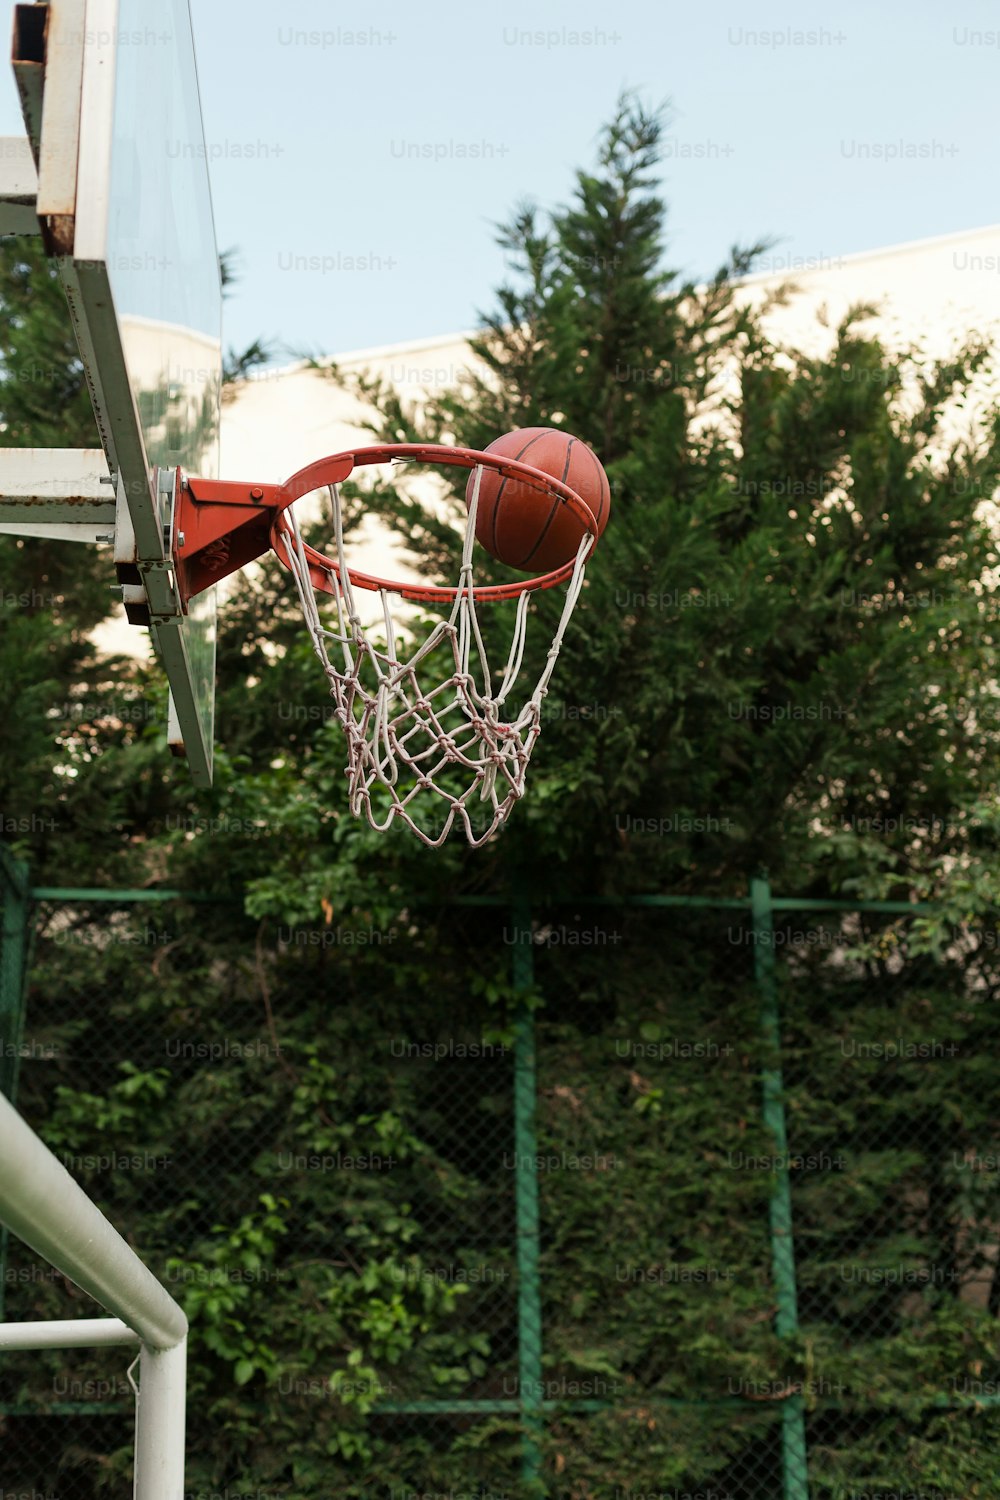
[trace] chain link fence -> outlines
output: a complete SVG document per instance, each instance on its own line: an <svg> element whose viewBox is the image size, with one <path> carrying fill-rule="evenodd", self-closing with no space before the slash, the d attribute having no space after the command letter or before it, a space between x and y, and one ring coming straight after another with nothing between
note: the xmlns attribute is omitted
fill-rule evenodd
<svg viewBox="0 0 1000 1500"><path fill-rule="evenodd" d="M18 1106L180 1301L192 1318L188 1482L192 1497L577 1497L721 1500L957 1500L999 1494L992 1455L997 1423L1000 1224L995 927L979 923L925 952L922 908L777 901L759 880L746 900L665 898L551 909L483 900L433 914L416 905L387 924L284 928L252 923L216 902L34 898L34 950L19 1034L14 1028L9 955L0 1013L19 1066ZM118 1350L9 1354L0 1365L4 1489L81 1500L120 1490L131 1474L132 1391ZM11 1241L2 1275L8 1319L91 1315L90 1301Z"/></svg>

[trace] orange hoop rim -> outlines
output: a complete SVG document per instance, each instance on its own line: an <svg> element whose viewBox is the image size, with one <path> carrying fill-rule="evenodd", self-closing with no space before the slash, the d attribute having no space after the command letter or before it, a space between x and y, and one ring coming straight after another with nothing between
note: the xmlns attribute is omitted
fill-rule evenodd
<svg viewBox="0 0 1000 1500"><path fill-rule="evenodd" d="M289 549L294 544L287 510L297 500L320 488L344 482L356 468L400 460L452 466L466 469L489 468L505 476L524 479L540 487L569 507L591 539L590 556L598 539L596 517L581 496L568 485L541 470L517 460L483 451L443 445L398 443L367 446L323 458L299 470L277 489L276 513L270 532L271 547L284 567L291 569ZM350 585L373 591L386 591L417 602L453 602L461 594L470 592L478 602L513 600L526 593L555 587L572 577L577 558L554 571L508 584L471 587L405 584L348 569ZM314 590L335 595L334 578L340 579L339 561L304 543L302 547Z"/></svg>

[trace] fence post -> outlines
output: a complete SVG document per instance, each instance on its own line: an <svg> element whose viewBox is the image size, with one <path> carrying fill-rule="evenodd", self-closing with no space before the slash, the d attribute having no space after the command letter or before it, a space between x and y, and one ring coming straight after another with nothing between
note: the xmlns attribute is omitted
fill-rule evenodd
<svg viewBox="0 0 1000 1500"><path fill-rule="evenodd" d="M760 1014L765 1056L762 1077L764 1122L773 1137L778 1164L769 1209L772 1265L777 1307L774 1327L780 1337L794 1336L798 1328L797 1288L792 1221L791 1193L781 1059L781 1036L776 985L773 918L770 886L766 878L760 877L751 880L751 903L754 938L754 975L760 1003ZM784 1500L808 1500L808 1465L803 1398L800 1393L788 1398L782 1405L782 1455Z"/></svg>
<svg viewBox="0 0 1000 1500"><path fill-rule="evenodd" d="M539 1202L537 1172L535 1026L531 1005L519 1002L515 1018L514 1091L515 1158L515 1185L518 1291L518 1386L522 1426L522 1476L529 1488L537 1492L541 1485L542 1457L540 1442L543 1424L541 1303L539 1273ZM530 904L523 894L516 894L512 904L513 925L512 980L515 993L525 995L532 989L534 976Z"/></svg>
<svg viewBox="0 0 1000 1500"><path fill-rule="evenodd" d="M27 959L29 904L29 869L26 863L16 860L0 846L0 985L0 1093L13 1103L16 1096L24 1017L24 991ZM0 1323L4 1317L5 1294L9 1233L5 1224L0 1226Z"/></svg>
<svg viewBox="0 0 1000 1500"><path fill-rule="evenodd" d="M23 1004L28 933L29 899L29 870L27 864L16 860L4 849L0 847L0 898L2 902L2 931L0 935L0 1092L13 1102L16 1093L23 1026Z"/></svg>

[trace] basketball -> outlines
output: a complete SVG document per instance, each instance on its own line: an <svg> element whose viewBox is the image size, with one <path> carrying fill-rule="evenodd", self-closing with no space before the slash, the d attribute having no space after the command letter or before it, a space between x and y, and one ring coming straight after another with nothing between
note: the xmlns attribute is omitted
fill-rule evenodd
<svg viewBox="0 0 1000 1500"><path fill-rule="evenodd" d="M476 524L476 539L495 559L517 569L542 574L555 570L575 559L585 527L563 500L528 482L486 469L482 470ZM563 431L545 426L510 431L490 443L485 452L519 460L556 478L575 490L594 515L598 537L603 533L610 513L610 487L607 475L593 451L579 439ZM470 507L476 478L474 471L467 484L466 503Z"/></svg>

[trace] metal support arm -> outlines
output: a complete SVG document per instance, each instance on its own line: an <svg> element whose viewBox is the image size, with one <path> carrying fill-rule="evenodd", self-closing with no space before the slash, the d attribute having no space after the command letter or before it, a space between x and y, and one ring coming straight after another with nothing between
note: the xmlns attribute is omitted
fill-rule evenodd
<svg viewBox="0 0 1000 1500"><path fill-rule="evenodd" d="M36 211L38 183L35 165L29 140L25 137L0 137L0 236L40 234L40 226Z"/></svg>
<svg viewBox="0 0 1000 1500"><path fill-rule="evenodd" d="M82 1320L78 1331L61 1322L50 1325L47 1332L34 1323L0 1328L0 1339L9 1348L30 1348L88 1341L103 1344L142 1341L137 1406L135 1500L175 1500L184 1493L185 1380L187 1321L184 1312L5 1097L0 1099L0 1219L14 1234L121 1320Z"/></svg>
<svg viewBox="0 0 1000 1500"><path fill-rule="evenodd" d="M100 449L0 448L0 533L89 542L110 540L115 528L116 500L104 452Z"/></svg>

